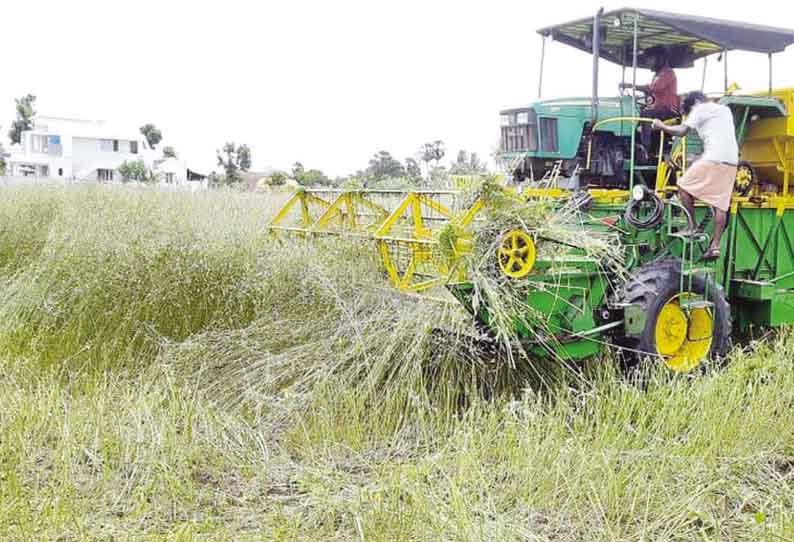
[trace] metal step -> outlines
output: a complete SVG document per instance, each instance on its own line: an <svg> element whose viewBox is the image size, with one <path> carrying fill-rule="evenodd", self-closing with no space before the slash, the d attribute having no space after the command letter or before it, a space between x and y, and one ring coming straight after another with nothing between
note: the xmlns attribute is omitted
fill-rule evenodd
<svg viewBox="0 0 794 542"><path fill-rule="evenodd" d="M691 267L693 268L683 269L682 271L682 275L687 276L693 276L701 274L706 275L713 275L716 270L712 267Z"/></svg>
<svg viewBox="0 0 794 542"><path fill-rule="evenodd" d="M692 242L704 242L710 240L710 238L708 234L704 232L695 232L691 234L687 235L680 232L672 232L669 236Z"/></svg>
<svg viewBox="0 0 794 542"><path fill-rule="evenodd" d="M683 310L688 311L699 309L706 309L714 307L714 303L703 299L685 299L679 301L679 305Z"/></svg>

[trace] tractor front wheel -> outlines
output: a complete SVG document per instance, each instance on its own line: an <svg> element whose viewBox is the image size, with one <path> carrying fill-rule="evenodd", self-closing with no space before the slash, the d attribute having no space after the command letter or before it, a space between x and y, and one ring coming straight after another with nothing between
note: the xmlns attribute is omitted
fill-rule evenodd
<svg viewBox="0 0 794 542"><path fill-rule="evenodd" d="M730 346L731 326L730 310L723 289L707 276L695 275L684 280L685 290L681 290L681 262L677 260L664 260L645 265L634 272L624 285L622 296L623 301L641 309L645 316L645 323L641 333L634 337L624 336L619 342L624 348L623 357L629 367L636 367L640 360L649 358L658 359L674 372L688 372L699 368L705 360L720 358L726 354Z"/></svg>

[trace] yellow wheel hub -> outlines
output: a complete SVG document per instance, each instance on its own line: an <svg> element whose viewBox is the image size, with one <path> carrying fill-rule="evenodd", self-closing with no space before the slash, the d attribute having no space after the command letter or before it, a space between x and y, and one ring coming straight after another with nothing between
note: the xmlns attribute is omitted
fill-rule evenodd
<svg viewBox="0 0 794 542"><path fill-rule="evenodd" d="M737 172L735 180L735 186L738 191L742 191L748 188L753 179L753 172L749 167L745 166L740 166Z"/></svg>
<svg viewBox="0 0 794 542"><path fill-rule="evenodd" d="M532 270L534 266L536 258L536 249L533 239L526 233L519 230L513 230L505 235L498 250L498 261L501 271L508 277L517 279L522 278L529 274Z"/></svg>
<svg viewBox="0 0 794 542"><path fill-rule="evenodd" d="M690 371L698 366L707 358L711 348L713 336L713 319L709 308L696 307L686 311L680 306L681 296L676 295L663 306L657 318L655 329L655 342L657 351L664 359L664 363L672 370L678 372L685 372Z"/></svg>

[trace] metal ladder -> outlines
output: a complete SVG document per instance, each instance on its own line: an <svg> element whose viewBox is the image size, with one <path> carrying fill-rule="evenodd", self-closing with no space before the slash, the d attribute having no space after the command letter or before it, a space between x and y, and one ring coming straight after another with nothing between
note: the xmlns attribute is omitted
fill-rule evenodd
<svg viewBox="0 0 794 542"><path fill-rule="evenodd" d="M704 232L698 232L681 234L672 231L672 227L684 225L687 229L690 225L684 213L685 220L682 224L681 219L675 220L672 216L672 210L677 205L669 207L668 226L668 237L679 240L682 244L681 264L679 290L680 294L689 293L689 297L679 297L679 305L687 312L700 308L713 308L714 304L713 293L709 291L709 287L713 280L716 272L715 263L701 262L695 262L695 250L696 243L710 242L710 236ZM694 278L699 275L706 276L704 294L695 295L691 293Z"/></svg>

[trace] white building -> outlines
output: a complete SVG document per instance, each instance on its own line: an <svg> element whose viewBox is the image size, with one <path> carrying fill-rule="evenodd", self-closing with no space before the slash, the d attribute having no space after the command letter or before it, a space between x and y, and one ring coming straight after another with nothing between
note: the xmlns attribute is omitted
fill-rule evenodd
<svg viewBox="0 0 794 542"><path fill-rule="evenodd" d="M42 116L33 118L33 128L22 133L20 145L9 147L10 156L6 159L9 176L26 176L60 178L82 181L99 181L106 182L119 180L118 167L125 161L142 160L149 169L153 167L156 156L155 151L149 147L140 130L119 128L105 121L95 121Z"/></svg>
<svg viewBox="0 0 794 542"><path fill-rule="evenodd" d="M203 188L207 188L207 176L189 169L186 163L178 158L170 157L154 161L154 169L158 174L160 184L169 187L198 189Z"/></svg>

